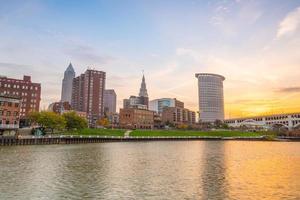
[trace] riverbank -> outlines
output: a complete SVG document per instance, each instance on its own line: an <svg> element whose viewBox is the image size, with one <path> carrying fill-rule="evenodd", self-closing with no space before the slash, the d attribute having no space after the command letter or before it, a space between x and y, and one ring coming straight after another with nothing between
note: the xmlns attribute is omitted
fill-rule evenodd
<svg viewBox="0 0 300 200"><path fill-rule="evenodd" d="M252 132L240 131L222 130L204 131L184 130L133 130L130 134L130 136L134 137L145 136L155 136L153 137L160 136L166 137L181 136L193 136L212 137L258 137L266 135L274 136L274 133L268 132Z"/></svg>
<svg viewBox="0 0 300 200"><path fill-rule="evenodd" d="M85 136L61 135L59 136L41 136L35 137L37 136L14 138L16 137L0 137L0 146L26 145L39 145L62 144L73 144L92 143L115 142L139 142L162 141L182 141L211 140L228 141L232 140L239 141L274 141L287 142L300 141L300 137L285 137L271 138L267 136L237 137L231 137L209 136L129 136L125 137L121 136Z"/></svg>
<svg viewBox="0 0 300 200"><path fill-rule="evenodd" d="M277 137L273 132L253 132L241 131L221 130L205 131L183 130L129 130L131 131L120 129L82 129L84 130L72 131L67 131L53 135L39 136L31 136L31 135L15 137L0 137L0 146L21 145L36 145L59 144L69 144L90 143L113 142L122 142L157 141L169 141L192 140L232 140L255 141L300 141L300 138L286 137Z"/></svg>
<svg viewBox="0 0 300 200"><path fill-rule="evenodd" d="M267 135L271 136L275 136L275 133L271 132L255 132L243 131L221 130L202 131L188 130L130 130L130 135L127 135L132 137L149 136L161 136L165 137L182 136L197 136L212 137L210 136L217 137L257 137ZM88 129L84 129L76 131L66 131L58 134L61 134L59 135L90 136L125 136L125 133L129 130L119 129L92 129L86 128Z"/></svg>

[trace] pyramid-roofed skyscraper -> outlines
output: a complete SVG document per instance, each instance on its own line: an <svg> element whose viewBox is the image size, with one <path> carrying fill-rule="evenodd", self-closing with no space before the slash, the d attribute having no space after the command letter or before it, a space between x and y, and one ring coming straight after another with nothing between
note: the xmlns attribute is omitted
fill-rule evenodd
<svg viewBox="0 0 300 200"><path fill-rule="evenodd" d="M63 102L67 102L71 103L72 93L72 88L73 80L75 77L75 72L73 67L71 62L67 68L64 73L64 77L62 83L61 101Z"/></svg>
<svg viewBox="0 0 300 200"><path fill-rule="evenodd" d="M142 81L139 94L140 97L148 97L147 88L146 87L145 78L143 74Z"/></svg>

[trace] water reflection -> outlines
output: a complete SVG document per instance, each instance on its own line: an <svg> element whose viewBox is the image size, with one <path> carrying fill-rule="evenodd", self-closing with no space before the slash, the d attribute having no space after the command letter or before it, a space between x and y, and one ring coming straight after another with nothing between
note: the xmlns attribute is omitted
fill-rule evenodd
<svg viewBox="0 0 300 200"><path fill-rule="evenodd" d="M178 141L176 142L150 142L65 145L34 146L0 147L0 199L137 199L253 199L300 199L300 143L247 142L195 141Z"/></svg>
<svg viewBox="0 0 300 200"><path fill-rule="evenodd" d="M204 155L203 160L203 176L202 180L203 190L203 195L204 199L226 199L228 196L228 184L226 178L226 160L225 147L226 143L218 141L209 141L204 143L203 154Z"/></svg>

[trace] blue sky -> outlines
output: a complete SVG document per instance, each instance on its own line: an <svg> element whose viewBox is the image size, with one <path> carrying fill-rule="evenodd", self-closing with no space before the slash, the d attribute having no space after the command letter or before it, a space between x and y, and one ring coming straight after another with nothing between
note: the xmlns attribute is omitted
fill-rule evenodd
<svg viewBox="0 0 300 200"><path fill-rule="evenodd" d="M224 0L220 1L188 0L140 1L112 0L108 1L92 0L83 1L41 0L0 0L0 74L20 79L24 74L31 75L33 80L42 83L42 108L47 107L49 103L60 99L61 85L64 70L71 60L77 74L82 73L88 66L107 72L107 88L114 88L118 95L118 105L121 106L122 99L138 93L142 70L145 70L148 91L151 99L162 97L175 97L185 102L186 107L197 110L197 81L193 74L200 72L210 72L222 74L226 77L225 85L225 112L227 117L278 112L300 111L300 83L299 79L300 55L300 0Z"/></svg>

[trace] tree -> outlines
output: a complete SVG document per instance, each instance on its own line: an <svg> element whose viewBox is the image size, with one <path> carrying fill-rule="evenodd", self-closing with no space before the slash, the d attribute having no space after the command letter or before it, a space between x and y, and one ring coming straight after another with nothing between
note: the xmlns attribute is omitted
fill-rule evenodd
<svg viewBox="0 0 300 200"><path fill-rule="evenodd" d="M40 113L35 111L28 114L30 115L28 117L30 124L38 124L38 120L40 119Z"/></svg>
<svg viewBox="0 0 300 200"><path fill-rule="evenodd" d="M62 115L66 122L66 128L69 130L76 129L80 130L81 129L87 128L88 126L87 120L85 118L81 117L80 116L75 113L77 112L67 112Z"/></svg>
<svg viewBox="0 0 300 200"><path fill-rule="evenodd" d="M98 122L98 125L106 127L110 125L110 123L108 119L104 117L105 118L101 118Z"/></svg>
<svg viewBox="0 0 300 200"><path fill-rule="evenodd" d="M176 127L179 129L187 129L188 127L188 125L184 124L180 124Z"/></svg>
<svg viewBox="0 0 300 200"><path fill-rule="evenodd" d="M165 122L165 125L169 127L175 127L175 125L171 122L169 120Z"/></svg>
<svg viewBox="0 0 300 200"><path fill-rule="evenodd" d="M43 111L39 113L38 112L34 112L30 114L29 118L31 122L31 123L35 123L41 126L42 128L47 129L51 129L51 133L53 133L55 129L57 130L61 130L65 128L66 124L66 123L65 119L61 116L53 112L45 111Z"/></svg>
<svg viewBox="0 0 300 200"><path fill-rule="evenodd" d="M218 120L215 120L214 124L215 128L221 128L223 123L221 120L217 119Z"/></svg>
<svg viewBox="0 0 300 200"><path fill-rule="evenodd" d="M222 128L225 129L229 129L229 128L228 124L224 123L223 122Z"/></svg>

